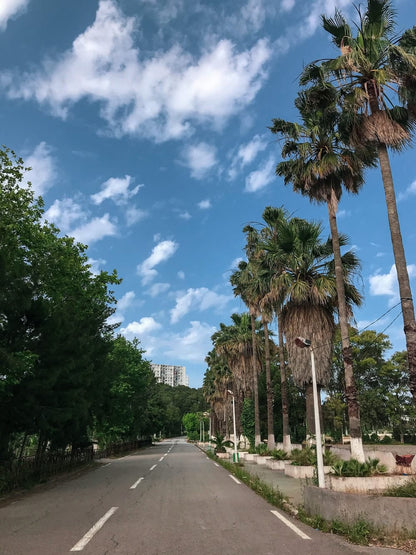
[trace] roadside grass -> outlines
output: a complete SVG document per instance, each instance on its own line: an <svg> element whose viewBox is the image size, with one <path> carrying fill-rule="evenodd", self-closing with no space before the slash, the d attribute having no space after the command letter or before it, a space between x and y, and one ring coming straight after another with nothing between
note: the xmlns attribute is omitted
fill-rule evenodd
<svg viewBox="0 0 416 555"><path fill-rule="evenodd" d="M383 494L383 496L396 497L405 497L416 498L416 478L411 481L401 486L392 487L387 490Z"/></svg>
<svg viewBox="0 0 416 555"><path fill-rule="evenodd" d="M261 496L272 505L294 516L307 525L322 532L335 534L343 537L351 543L361 545L387 547L403 550L416 555L416 529L399 535L386 535L383 531L379 530L363 519L358 520L352 524L344 523L338 520L328 521L319 516L308 516L301 506L296 510L288 501L288 499L281 491L266 484L257 476L251 475L244 467L244 463L233 463L217 458L212 451L206 450L206 455L223 467Z"/></svg>
<svg viewBox="0 0 416 555"><path fill-rule="evenodd" d="M236 477L248 486L272 505L282 509L288 504L288 500L280 490L262 482L258 476L251 475L245 468L243 463L231 463L223 459L218 459L212 452L208 451L206 453L209 457L217 462Z"/></svg>

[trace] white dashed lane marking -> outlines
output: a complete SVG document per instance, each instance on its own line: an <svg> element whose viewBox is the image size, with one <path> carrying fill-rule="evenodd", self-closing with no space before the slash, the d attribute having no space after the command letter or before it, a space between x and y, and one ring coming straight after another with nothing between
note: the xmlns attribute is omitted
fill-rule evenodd
<svg viewBox="0 0 416 555"><path fill-rule="evenodd" d="M83 537L79 542L72 547L70 551L74 552L75 551L82 551L84 548L93 537L103 526L108 519L117 511L118 507L112 507Z"/></svg>
<svg viewBox="0 0 416 555"><path fill-rule="evenodd" d="M303 539L305 539L310 540L311 538L286 518L277 511L273 510L271 510L272 513L291 529L298 535Z"/></svg>
<svg viewBox="0 0 416 555"><path fill-rule="evenodd" d="M135 489L140 483L144 478L142 477L138 479L130 488L131 489Z"/></svg>

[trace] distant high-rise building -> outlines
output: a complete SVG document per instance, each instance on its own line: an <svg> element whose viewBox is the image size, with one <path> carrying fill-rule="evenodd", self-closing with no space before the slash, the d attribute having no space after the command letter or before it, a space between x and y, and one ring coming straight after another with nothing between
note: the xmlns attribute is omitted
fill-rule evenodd
<svg viewBox="0 0 416 555"><path fill-rule="evenodd" d="M186 375L184 366L169 365L163 364L157 364L151 363L151 366L158 383L164 383L173 386L183 385L189 387L189 377Z"/></svg>

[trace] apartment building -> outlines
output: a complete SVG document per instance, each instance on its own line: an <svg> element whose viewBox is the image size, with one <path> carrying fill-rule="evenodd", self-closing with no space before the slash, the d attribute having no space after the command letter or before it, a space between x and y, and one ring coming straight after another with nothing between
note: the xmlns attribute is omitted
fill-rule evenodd
<svg viewBox="0 0 416 555"><path fill-rule="evenodd" d="M189 378L185 372L186 368L183 366L170 365L162 364L157 364L151 363L151 366L156 378L158 383L164 383L173 386L183 385L189 387Z"/></svg>

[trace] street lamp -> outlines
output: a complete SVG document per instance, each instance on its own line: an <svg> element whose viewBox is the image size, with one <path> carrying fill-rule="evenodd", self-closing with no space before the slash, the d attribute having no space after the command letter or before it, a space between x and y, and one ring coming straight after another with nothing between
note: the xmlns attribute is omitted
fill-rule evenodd
<svg viewBox="0 0 416 555"><path fill-rule="evenodd" d="M237 463L238 462L237 443L236 426L235 405L235 398L233 393L231 390L227 390L228 392L232 397L233 417L233 422L234 442L234 456L233 454L234 462Z"/></svg>
<svg viewBox="0 0 416 555"><path fill-rule="evenodd" d="M314 408L314 416L316 440L317 469L318 473L318 484L320 488L325 488L325 483L322 447L319 411L318 396L317 384L316 380L315 361L313 349L311 345L311 341L302 337L298 337L294 340L296 345L301 348L309 348L310 352L311 360L313 394Z"/></svg>

